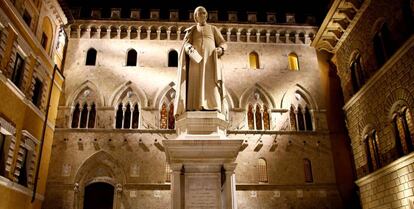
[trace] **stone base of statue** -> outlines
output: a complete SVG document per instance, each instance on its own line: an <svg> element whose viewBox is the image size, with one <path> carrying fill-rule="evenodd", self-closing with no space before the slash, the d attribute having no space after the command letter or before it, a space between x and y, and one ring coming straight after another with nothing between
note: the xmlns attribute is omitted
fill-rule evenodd
<svg viewBox="0 0 414 209"><path fill-rule="evenodd" d="M186 112L176 118L176 127L178 135L177 139L227 139L226 134L226 130L229 125L229 122L225 120L225 116L217 111L194 111L190 112Z"/></svg>
<svg viewBox="0 0 414 209"><path fill-rule="evenodd" d="M188 112L177 118L176 126L179 136L174 140L163 140L167 160L172 170L171 187L171 195L172 209L237 209L235 193L235 176L234 171L236 167L235 161L243 141L244 140L230 140L225 135L225 131L228 123L224 120L224 116L216 112L208 112L201 111L197 112Z"/></svg>

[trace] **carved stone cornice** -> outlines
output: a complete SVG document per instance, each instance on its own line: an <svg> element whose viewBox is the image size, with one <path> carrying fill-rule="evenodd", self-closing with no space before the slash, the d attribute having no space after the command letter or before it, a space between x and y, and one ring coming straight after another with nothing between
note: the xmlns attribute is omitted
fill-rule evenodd
<svg viewBox="0 0 414 209"><path fill-rule="evenodd" d="M371 0L362 0L361 4L359 0L335 0L330 9L326 17L318 31L311 45L312 46L319 50L323 50L327 51L331 53L335 53L340 47L362 15L366 9L370 4Z"/></svg>

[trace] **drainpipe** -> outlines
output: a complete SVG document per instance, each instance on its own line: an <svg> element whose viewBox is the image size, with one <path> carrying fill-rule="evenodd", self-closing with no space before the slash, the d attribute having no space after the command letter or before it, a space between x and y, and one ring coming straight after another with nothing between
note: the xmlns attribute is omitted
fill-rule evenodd
<svg viewBox="0 0 414 209"><path fill-rule="evenodd" d="M46 130L49 112L51 97L52 94L55 77L56 72L58 68L55 64L53 71L51 82L48 93L48 99L46 107L45 120L43 125L42 134L40 142L39 159L37 165L34 181L33 191L31 203L33 203L36 197L36 191L37 189L39 172L43 153L43 144L45 136L45 132Z"/></svg>

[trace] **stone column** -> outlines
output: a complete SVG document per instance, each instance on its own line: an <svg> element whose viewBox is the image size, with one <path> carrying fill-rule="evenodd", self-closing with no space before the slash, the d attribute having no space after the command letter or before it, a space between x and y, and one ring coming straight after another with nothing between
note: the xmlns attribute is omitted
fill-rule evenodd
<svg viewBox="0 0 414 209"><path fill-rule="evenodd" d="M238 32L236 33L237 37L237 42L240 42L240 38L241 32Z"/></svg>
<svg viewBox="0 0 414 209"><path fill-rule="evenodd" d="M305 34L305 44L310 44L311 40L310 39L309 34Z"/></svg>
<svg viewBox="0 0 414 209"><path fill-rule="evenodd" d="M299 44L299 33L296 33L295 36L295 43L298 44Z"/></svg>
<svg viewBox="0 0 414 209"><path fill-rule="evenodd" d="M167 30L167 40L170 40L170 36L171 32L170 30Z"/></svg>
<svg viewBox="0 0 414 209"><path fill-rule="evenodd" d="M171 186L171 209L183 209L182 192L183 192L181 178L182 169L183 165L179 163L173 163L175 164L171 164L170 167L172 171Z"/></svg>
<svg viewBox="0 0 414 209"><path fill-rule="evenodd" d="M151 37L151 30L149 27L147 30L147 38L145 39L150 40L151 39L150 35Z"/></svg>
<svg viewBox="0 0 414 209"><path fill-rule="evenodd" d="M161 32L161 30L159 29L155 32L157 32L157 40L160 40Z"/></svg>
<svg viewBox="0 0 414 209"><path fill-rule="evenodd" d="M231 39L231 31L227 31L226 36L227 34L227 40L225 41L229 42Z"/></svg>
<svg viewBox="0 0 414 209"><path fill-rule="evenodd" d="M250 42L250 37L251 33L249 32L247 32L246 35L247 39L246 42Z"/></svg>
<svg viewBox="0 0 414 209"><path fill-rule="evenodd" d="M117 39L120 39L121 37L121 30L119 27L117 30Z"/></svg>
<svg viewBox="0 0 414 209"><path fill-rule="evenodd" d="M79 39L81 36L81 29L79 27L77 30L77 38Z"/></svg>
<svg viewBox="0 0 414 209"><path fill-rule="evenodd" d="M266 43L269 43L270 41L270 34L268 31L266 34Z"/></svg>
<svg viewBox="0 0 414 209"><path fill-rule="evenodd" d="M235 174L234 170L235 170L237 164L235 163L230 163L228 164L224 164L223 166L225 170L225 174L226 178L223 190L223 200L224 206L223 204L223 209L237 209L237 202L235 193L236 191L236 187Z"/></svg>
<svg viewBox="0 0 414 209"><path fill-rule="evenodd" d="M285 43L290 43L290 35L287 31L285 34Z"/></svg>
<svg viewBox="0 0 414 209"><path fill-rule="evenodd" d="M175 40L181 40L180 33L181 35L181 31L179 29L177 32L177 39Z"/></svg>
<svg viewBox="0 0 414 209"><path fill-rule="evenodd" d="M277 32L276 35L276 43L279 43L280 41L280 33Z"/></svg>
<svg viewBox="0 0 414 209"><path fill-rule="evenodd" d="M106 38L105 36L106 39L110 39L111 37L111 31L112 31L109 27L107 30Z"/></svg>
<svg viewBox="0 0 414 209"><path fill-rule="evenodd" d="M260 33L258 33L260 32L256 33L256 42L259 43L260 41Z"/></svg>
<svg viewBox="0 0 414 209"><path fill-rule="evenodd" d="M86 38L91 38L91 28L87 28L86 31Z"/></svg>
<svg viewBox="0 0 414 209"><path fill-rule="evenodd" d="M130 39L131 35L131 29L127 29L127 39Z"/></svg>
<svg viewBox="0 0 414 209"><path fill-rule="evenodd" d="M98 36L94 38L100 39L101 37L101 28L98 28L96 32L96 35L94 36Z"/></svg>

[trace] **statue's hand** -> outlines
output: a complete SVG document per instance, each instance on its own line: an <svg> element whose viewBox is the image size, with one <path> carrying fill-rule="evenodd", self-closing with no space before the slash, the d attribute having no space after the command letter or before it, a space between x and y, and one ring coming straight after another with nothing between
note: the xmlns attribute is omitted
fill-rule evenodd
<svg viewBox="0 0 414 209"><path fill-rule="evenodd" d="M216 51L218 55L218 56L222 56L224 54L224 50L223 47L218 47L217 46Z"/></svg>

